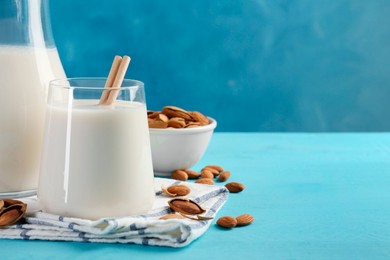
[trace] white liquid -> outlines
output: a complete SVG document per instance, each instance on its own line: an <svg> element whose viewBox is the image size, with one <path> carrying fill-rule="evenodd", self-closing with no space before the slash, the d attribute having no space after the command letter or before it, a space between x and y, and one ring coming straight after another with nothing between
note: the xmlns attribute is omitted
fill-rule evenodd
<svg viewBox="0 0 390 260"><path fill-rule="evenodd" d="M114 110L108 106L98 106L98 100L87 101L83 100L75 103L69 113L66 107L48 106L44 149L38 194L43 211L66 216L96 219L103 217L120 216L143 213L151 209L154 199L153 170L145 105L137 102L129 103L116 103Z"/></svg>
<svg viewBox="0 0 390 260"><path fill-rule="evenodd" d="M41 148L44 124L47 91L49 81L56 78L64 78L65 75L56 49L52 49L6 46L0 46L0 193L9 192L13 192L36 189L38 185L38 179Z"/></svg>

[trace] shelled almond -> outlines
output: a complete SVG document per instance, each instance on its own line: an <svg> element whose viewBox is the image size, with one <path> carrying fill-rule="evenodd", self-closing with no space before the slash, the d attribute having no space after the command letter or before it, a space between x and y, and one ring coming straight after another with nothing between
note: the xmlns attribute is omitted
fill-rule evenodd
<svg viewBox="0 0 390 260"><path fill-rule="evenodd" d="M235 218L230 216L225 216L221 217L217 220L216 224L224 228L230 228L249 225L250 224L254 221L254 218L249 214L243 214Z"/></svg>
<svg viewBox="0 0 390 260"><path fill-rule="evenodd" d="M166 106L162 108L162 111L149 111L147 112L149 128L170 128L168 127L177 128L190 128L202 126L207 125L210 123L209 119L201 113L197 111L188 111L178 107L174 106Z"/></svg>
<svg viewBox="0 0 390 260"><path fill-rule="evenodd" d="M201 178L204 178L213 179L214 177L213 173L211 171L205 170L206 171L202 171L201 176Z"/></svg>
<svg viewBox="0 0 390 260"><path fill-rule="evenodd" d="M204 167L201 171L201 172L208 171L213 174L214 177L218 176L220 172L219 170L212 168L205 166L207 167Z"/></svg>
<svg viewBox="0 0 390 260"><path fill-rule="evenodd" d="M232 182L228 183L224 186L230 191L228 192L234 193L238 193L244 190L245 188L246 187L242 184L237 182Z"/></svg>
<svg viewBox="0 0 390 260"><path fill-rule="evenodd" d="M224 170L221 166L217 165L208 165L203 168L210 168L215 170L219 172L223 172Z"/></svg>
<svg viewBox="0 0 390 260"><path fill-rule="evenodd" d="M218 219L216 223L220 226L224 228L232 228L236 226L237 224L237 219L230 216L223 216Z"/></svg>
<svg viewBox="0 0 390 260"><path fill-rule="evenodd" d="M172 171L171 178L174 179L182 181L186 181L188 178L188 177L187 173L183 170L177 170L173 172Z"/></svg>
<svg viewBox="0 0 390 260"><path fill-rule="evenodd" d="M249 214L243 214L237 217L236 218L237 222L237 226L245 226L251 224L254 220L254 218Z"/></svg>
<svg viewBox="0 0 390 260"><path fill-rule="evenodd" d="M197 215L205 213L206 211L203 207L194 201L189 199L183 198L174 198L176 199L171 199L168 203L172 210L177 211L175 212L182 213L188 215Z"/></svg>
<svg viewBox="0 0 390 260"><path fill-rule="evenodd" d="M178 184L180 185L174 185L167 188L163 187L162 186L162 190L166 195L174 197L177 196L185 196L189 194L191 190L190 189L188 186L182 185Z"/></svg>
<svg viewBox="0 0 390 260"><path fill-rule="evenodd" d="M187 173L188 179L195 179L199 178L201 174L195 171L191 170L183 170Z"/></svg>
<svg viewBox="0 0 390 260"><path fill-rule="evenodd" d="M223 171L218 177L218 181L221 182L223 182L227 180L230 176L230 171Z"/></svg>

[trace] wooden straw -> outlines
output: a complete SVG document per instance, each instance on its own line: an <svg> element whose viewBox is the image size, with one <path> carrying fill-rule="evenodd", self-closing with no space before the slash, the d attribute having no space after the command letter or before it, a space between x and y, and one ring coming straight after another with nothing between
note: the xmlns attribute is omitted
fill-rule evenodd
<svg viewBox="0 0 390 260"><path fill-rule="evenodd" d="M123 81L128 67L130 63L131 59L129 56L124 56L121 62L115 78L114 82L110 91L109 90L109 95L106 102L107 105L112 105L115 101L119 93L119 89L121 86Z"/></svg>
<svg viewBox="0 0 390 260"><path fill-rule="evenodd" d="M115 56L113 62L108 76L104 87L105 89L102 94L100 99L99 104L105 104L109 95L109 90L105 90L113 87L113 84L119 68L122 60L122 57L118 56Z"/></svg>

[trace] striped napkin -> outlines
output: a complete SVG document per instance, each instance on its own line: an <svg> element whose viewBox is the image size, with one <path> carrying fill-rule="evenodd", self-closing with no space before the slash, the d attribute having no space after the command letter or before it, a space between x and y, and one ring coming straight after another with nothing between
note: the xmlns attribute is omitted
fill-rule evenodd
<svg viewBox="0 0 390 260"><path fill-rule="evenodd" d="M152 210L146 214L142 215L134 215L126 217L110 218L105 218L94 221L84 219L67 217L45 213L39 210L39 205L36 197L21 199L28 204L28 211L24 223L15 225L0 229L0 238L9 239L40 240L65 241L77 241L111 243L132 243L136 244L175 247L182 247L187 245L202 235L208 228L213 220L205 220L201 221L186 219L188 218L180 219L158 220L162 216L173 212L168 206L167 201L172 198L163 194L161 190L161 186L168 187L172 185L180 184L180 182L174 180L159 178L155 178L156 194L156 199ZM191 199L203 206L206 210L205 216L215 217L217 213L226 201L228 196L228 191L224 186L206 185L186 182L185 185L190 186L191 192L186 198Z"/></svg>

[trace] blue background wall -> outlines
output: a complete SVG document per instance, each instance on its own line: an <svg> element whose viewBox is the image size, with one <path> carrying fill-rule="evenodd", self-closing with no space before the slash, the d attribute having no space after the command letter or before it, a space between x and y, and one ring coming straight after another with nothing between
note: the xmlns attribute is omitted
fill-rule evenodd
<svg viewBox="0 0 390 260"><path fill-rule="evenodd" d="M294 1L284 0L168 0L164 1L150 0L137 1L133 0L51 0L52 26L58 49L68 76L107 76L114 55L131 55L132 61L127 77L142 80L146 85L148 109L158 110L165 105L177 105L189 110L198 110L219 120L218 131L390 131L390 1L386 0L300 0Z"/></svg>

